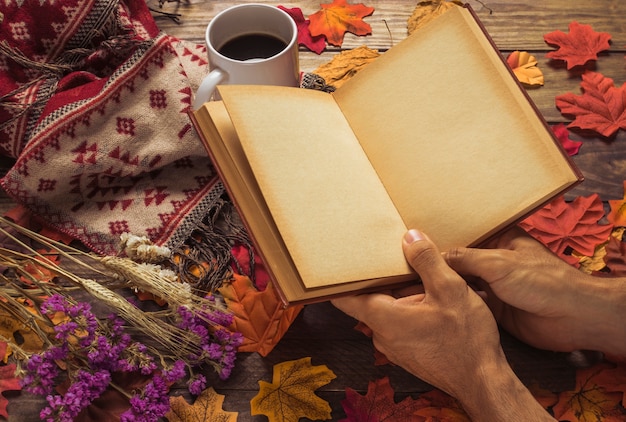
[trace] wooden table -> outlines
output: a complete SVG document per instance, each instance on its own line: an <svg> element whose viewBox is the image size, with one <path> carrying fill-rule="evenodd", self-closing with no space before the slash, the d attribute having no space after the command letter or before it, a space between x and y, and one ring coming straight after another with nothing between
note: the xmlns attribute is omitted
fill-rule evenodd
<svg viewBox="0 0 626 422"><path fill-rule="evenodd" d="M374 354L370 339L354 329L355 321L341 313L328 303L307 305L282 340L265 359L257 354L240 354L236 367L230 379L226 381L213 380L212 384L218 393L225 395L224 410L239 412L238 421L265 421L265 416L250 416L250 400L258 393L258 380L272 381L272 365L285 361L311 356L313 365L327 365L338 377L330 383L316 391L318 395L329 402L333 410L332 421L345 417L341 404L347 386L364 394L369 382L389 375L397 402L408 395L414 396L432 388L399 368L388 365L374 367ZM509 0L470 2L504 56L514 50L528 51L536 57L545 76L545 86L529 90L529 94L549 123L568 122L555 107L554 96L567 92L579 93L579 75L568 71L562 66L551 63L545 53L554 49L544 44L543 35L556 30L567 32L569 23L574 20L591 25L595 31L611 33L612 45L610 51L603 53L593 68L614 80L620 86L626 79L625 59L626 49L626 3L622 0L548 0L539 2ZM568 199L598 193L604 201L623 198L623 181L626 174L626 132L620 131L615 139L609 140L572 134L571 139L585 141L581 151L574 159L586 176L586 181L568 195ZM502 340L505 351L516 373L528 385L536 383L549 390L564 391L573 387L575 370L569 355L536 350L523 344L503 333ZM365 4L375 8L374 14L364 19L372 26L372 35L365 37L346 35L342 50L364 45L382 51L387 50L406 36L407 20L416 5L416 1L386 0L368 0ZM202 43L206 25L216 13L235 3L204 0L184 0L180 3L166 3L162 10L180 13L180 24L165 18L156 18L161 30L182 39ZM302 71L312 71L329 60L341 50L333 47L320 55L302 49L300 56ZM301 8L306 16L320 9L318 1L301 1L286 3L267 3ZM158 9L158 0L150 0L149 5ZM8 206L6 199L2 204Z"/></svg>

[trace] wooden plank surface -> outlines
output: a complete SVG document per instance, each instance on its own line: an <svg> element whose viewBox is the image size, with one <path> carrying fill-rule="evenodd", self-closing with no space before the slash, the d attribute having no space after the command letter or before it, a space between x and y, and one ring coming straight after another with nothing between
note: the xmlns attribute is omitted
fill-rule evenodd
<svg viewBox="0 0 626 422"><path fill-rule="evenodd" d="M399 368L388 365L375 367L371 341L353 328L356 322L327 303L307 306L275 349L265 358L253 353L241 353L232 376L228 381L221 381L214 377L209 381L218 392L225 395L224 410L240 412L238 421L266 421L265 416L251 416L249 401L258 391L258 380L272 381L272 365L280 362L311 356L313 365L327 365L338 377L329 384L319 389L317 394L331 403L333 421L346 417L341 406L347 386L364 394L368 382L389 375L398 400L428 390L429 386ZM543 41L543 34L557 30L567 32L568 24L574 20L591 25L597 31L609 32L613 38L611 49L602 55L595 68L621 85L626 79L624 56L626 44L626 3L622 0L569 0L529 1L503 0L492 2L470 0L471 4L504 56L513 50L531 51L537 58L546 80L545 86L527 91L549 123L567 122L554 105L554 96L567 92L579 92L579 75L546 58L545 54L553 49ZM622 182L626 173L626 136L621 132L615 139L607 140L575 133L572 139L585 141L580 153L575 159L588 179L581 186L568 195L570 199L577 195L599 194L603 200L621 198L623 194ZM553 391L563 391L573 387L575 369L568 354L540 351L526 346L502 332L503 347L515 371L527 385L536 384ZM372 27L372 35L367 37L346 36L343 50L365 45L384 52L406 36L406 23L417 1L385 0L371 0L364 3L377 9L373 15L365 19ZM179 3L172 2L164 4L163 11L180 13L180 24L165 18L158 18L157 22L163 31L187 41L203 43L205 26L216 13L237 2L218 2L211 0L184 0ZM20 415L20 420L35 420L41 400L25 396L9 408L12 415ZM333 48L320 55L301 50L301 67L303 71L312 71L332 58L341 49ZM280 3L265 1L270 4L301 8L306 15L318 11L320 3L315 1ZM12 207L12 201L3 195L0 199L0 211ZM183 386L174 388L174 394L184 394ZM0 167L11 166L11 160L2 160ZM158 9L158 0L150 0L149 5Z"/></svg>

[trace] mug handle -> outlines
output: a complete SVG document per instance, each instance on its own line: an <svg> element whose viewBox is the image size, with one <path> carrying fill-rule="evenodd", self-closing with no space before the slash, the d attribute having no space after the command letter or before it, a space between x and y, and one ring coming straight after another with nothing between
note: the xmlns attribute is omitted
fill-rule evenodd
<svg viewBox="0 0 626 422"><path fill-rule="evenodd" d="M222 70L218 68L215 68L204 78L199 87L196 93L193 103L192 107L194 111L199 109L205 102L209 101L217 85L221 82L226 79L227 73Z"/></svg>

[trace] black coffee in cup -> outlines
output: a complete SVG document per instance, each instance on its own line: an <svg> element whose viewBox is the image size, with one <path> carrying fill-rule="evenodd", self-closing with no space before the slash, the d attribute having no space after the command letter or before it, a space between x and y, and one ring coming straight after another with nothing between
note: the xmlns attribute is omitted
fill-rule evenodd
<svg viewBox="0 0 626 422"><path fill-rule="evenodd" d="M253 59L266 59L279 53L287 47L287 43L277 37L267 34L255 33L253 34L246 34L238 36L228 41L218 49L219 53L232 59L242 61Z"/></svg>

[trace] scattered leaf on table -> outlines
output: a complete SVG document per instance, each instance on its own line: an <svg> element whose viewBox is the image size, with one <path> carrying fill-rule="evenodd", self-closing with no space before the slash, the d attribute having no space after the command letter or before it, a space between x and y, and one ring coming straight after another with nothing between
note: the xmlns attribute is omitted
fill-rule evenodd
<svg viewBox="0 0 626 422"><path fill-rule="evenodd" d="M459 1L433 0L431 1L423 1L418 3L412 14L409 18L407 24L407 28L408 34L411 34L432 20L454 7L464 5Z"/></svg>
<svg viewBox="0 0 626 422"><path fill-rule="evenodd" d="M610 207L610 211L607 217L608 221L612 223L615 227L626 227L626 181L623 182L624 190L624 198L619 200L608 200Z"/></svg>
<svg viewBox="0 0 626 422"><path fill-rule="evenodd" d="M375 9L361 4L347 4L346 0L333 0L333 2L328 4L321 4L321 10L309 16L310 22L309 28L313 37L317 36L324 35L328 43L335 46L341 46L346 32L350 32L356 35L362 36L371 34L371 26L362 20L373 13Z"/></svg>
<svg viewBox="0 0 626 422"><path fill-rule="evenodd" d="M603 270L606 266L605 258L607 253L606 249L608 242L601 244L597 246L592 256L585 256L574 251L572 253L572 257L578 259L578 269L582 272L589 274L592 274Z"/></svg>
<svg viewBox="0 0 626 422"><path fill-rule="evenodd" d="M289 14L294 20L296 24L298 33L297 39L299 44L320 55L326 46L326 38L322 35L312 36L310 30L310 20L306 20L301 9L299 8L287 8L283 6L279 6L277 7Z"/></svg>
<svg viewBox="0 0 626 422"><path fill-rule="evenodd" d="M304 417L314 420L326 420L331 419L331 409L328 403L315 394L316 389L327 384L337 376L326 365L312 366L310 357L286 362L274 365L273 372L273 380L272 384L259 380L260 392L251 400L251 415L263 414L267 416L270 422L295 422Z"/></svg>
<svg viewBox="0 0 626 422"><path fill-rule="evenodd" d="M340 422L382 421L424 421L424 417L413 415L420 407L420 403L409 396L397 404L394 399L394 391L390 384L389 378L385 377L375 381L370 381L368 385L368 391L364 396L350 388L346 388L346 398L341 402L347 417Z"/></svg>
<svg viewBox="0 0 626 422"><path fill-rule="evenodd" d="M368 64L380 56L380 53L376 50L371 49L365 46L362 46L357 48L345 51L335 55L331 61L320 66L313 72L323 78L327 84L338 88L346 82Z"/></svg>
<svg viewBox="0 0 626 422"><path fill-rule="evenodd" d="M547 52L546 57L553 59L566 61L568 70L576 66L580 66L584 65L591 60L597 60L597 53L608 50L610 46L609 42L611 38L610 34L602 32L595 32L590 25L582 24L574 21L569 24L569 33L567 34L558 30L544 35L545 42L550 45L560 47L555 51Z"/></svg>
<svg viewBox="0 0 626 422"><path fill-rule="evenodd" d="M524 51L514 51L509 54L506 60L519 82L524 85L529 87L536 86L540 86L544 84L544 77L542 72L537 65L537 59L532 55Z"/></svg>
<svg viewBox="0 0 626 422"><path fill-rule="evenodd" d="M570 247L581 255L592 256L597 245L607 241L612 229L612 224L603 225L597 224L604 216L604 210L602 202L596 193L588 197L577 197L572 203L566 203L563 196L558 197L550 203L521 222L520 226L555 253L573 264L571 255L566 255L566 250Z"/></svg>
<svg viewBox="0 0 626 422"><path fill-rule="evenodd" d="M285 309L277 295L271 282L263 292L258 291L247 276L235 274L233 282L226 282L219 290L225 299L228 308L234 315L233 330L243 335L244 341L238 350L242 352L257 352L263 356L267 355L280 340L300 311L302 306L293 306Z"/></svg>
<svg viewBox="0 0 626 422"><path fill-rule="evenodd" d="M467 422L472 422L458 401L451 396L438 389L434 389L420 395L418 399L421 407L415 414L416 415L425 417L425 421Z"/></svg>
<svg viewBox="0 0 626 422"><path fill-rule="evenodd" d="M194 421L227 422L237 422L238 412L226 412L222 408L224 396L219 394L210 386L200 394L192 405L187 402L183 396L170 397L170 410L166 415L169 422L190 422Z"/></svg>
<svg viewBox="0 0 626 422"><path fill-rule="evenodd" d="M0 365L0 415L6 419L8 419L8 415L7 410L8 401L2 393L5 391L10 391L21 390L21 386L19 380L15 377L16 365L14 364L10 364L6 365Z"/></svg>
<svg viewBox="0 0 626 422"><path fill-rule="evenodd" d="M626 243L612 236L606 247L606 255L603 260L610 271L611 276L621 277L626 276Z"/></svg>
<svg viewBox="0 0 626 422"><path fill-rule="evenodd" d="M600 384L598 376L602 371L606 369L606 365L594 365L592 367L578 370L576 376L576 386L574 390L560 393L558 402L553 408L555 418L559 420L567 420L573 422L595 422L599 421L608 422L624 421L626 416L625 409L619 405L622 397L622 393L609 392Z"/></svg>
<svg viewBox="0 0 626 422"><path fill-rule="evenodd" d="M568 126L596 132L605 137L610 137L621 128L626 130L626 83L619 88L614 86L613 80L595 72L587 71L582 76L581 88L584 94L578 95L571 93L556 96L556 105L563 115L573 116L574 120Z"/></svg>
<svg viewBox="0 0 626 422"><path fill-rule="evenodd" d="M608 368L599 373L596 379L597 383L608 392L618 392L622 394L622 406L626 401L626 362L619 362L614 367Z"/></svg>
<svg viewBox="0 0 626 422"><path fill-rule="evenodd" d="M583 142L574 141L569 138L569 131L563 122L555 125L551 126L553 132L569 156L577 155Z"/></svg>

